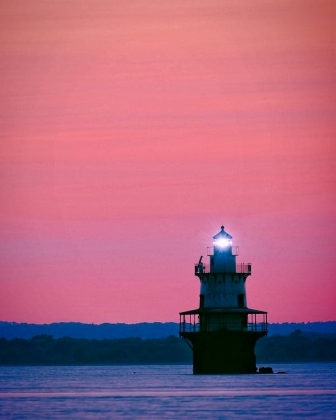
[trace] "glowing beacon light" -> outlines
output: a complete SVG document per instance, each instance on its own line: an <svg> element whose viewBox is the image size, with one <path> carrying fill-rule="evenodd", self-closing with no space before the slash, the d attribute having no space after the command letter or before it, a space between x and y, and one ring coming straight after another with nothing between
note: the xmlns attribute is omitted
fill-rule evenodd
<svg viewBox="0 0 336 420"><path fill-rule="evenodd" d="M198 374L247 373L256 373L256 362L254 351L256 341L267 334L267 312L248 308L245 285L247 279L251 274L251 263L236 263L237 247L232 247L232 236L225 232L223 225L220 231L213 238L211 250L208 254L210 260L208 264L204 264L201 257L195 265L195 275L200 279L200 293L199 308L180 313L180 334L187 342L193 350L193 373Z"/></svg>
<svg viewBox="0 0 336 420"><path fill-rule="evenodd" d="M214 246L217 246L221 248L224 248L232 245L232 241L228 239L220 238L221 239L214 240L213 243Z"/></svg>
<svg viewBox="0 0 336 420"><path fill-rule="evenodd" d="M213 238L213 243L214 247L224 248L227 247L232 246L232 236L225 232L223 224L221 227L221 231L216 235Z"/></svg>

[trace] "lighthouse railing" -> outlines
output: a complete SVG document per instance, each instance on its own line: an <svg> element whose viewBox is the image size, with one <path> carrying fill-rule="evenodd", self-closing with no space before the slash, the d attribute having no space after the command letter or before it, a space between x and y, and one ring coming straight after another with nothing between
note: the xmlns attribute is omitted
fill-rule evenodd
<svg viewBox="0 0 336 420"><path fill-rule="evenodd" d="M240 255L239 254L239 246L232 246L230 247L231 251L231 255L236 256ZM213 256L215 251L214 250L214 246L208 246L207 249L207 256Z"/></svg>
<svg viewBox="0 0 336 420"><path fill-rule="evenodd" d="M235 269L234 273L243 274L251 274L252 270L252 264L250 263L237 263ZM210 265L200 262L195 264L195 275L197 275L205 273L206 274L211 272ZM232 272L232 270L230 270L226 271L224 267L224 272Z"/></svg>
<svg viewBox="0 0 336 420"><path fill-rule="evenodd" d="M183 314L180 318L180 333L214 332L225 331L235 331L258 332L267 332L267 321L266 314L248 314L248 316L245 320L235 321L228 316L217 320L215 318L203 317L201 319L195 314Z"/></svg>

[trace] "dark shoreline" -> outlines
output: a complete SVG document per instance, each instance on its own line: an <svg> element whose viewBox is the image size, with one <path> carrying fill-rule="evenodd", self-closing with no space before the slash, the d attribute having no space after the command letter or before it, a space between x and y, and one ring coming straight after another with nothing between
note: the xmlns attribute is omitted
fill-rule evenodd
<svg viewBox="0 0 336 420"><path fill-rule="evenodd" d="M71 363L57 364L43 364L39 363L29 364L0 364L0 368L3 367L93 367L116 366L192 366L192 362L180 362L168 363L163 362L161 363L89 363L83 364L77 363L69 364ZM317 364L332 363L336 363L336 360L327 360L323 361L306 361L286 362L282 362L278 361L271 364L276 366L278 364L284 365L299 364ZM265 365L270 362L261 360L257 360L257 366L261 366ZM277 371L273 373L278 373Z"/></svg>
<svg viewBox="0 0 336 420"><path fill-rule="evenodd" d="M14 338L12 339L0 338L0 366L54 366L123 365L139 365L192 364L192 351L181 338L174 336L156 339L149 339L133 338L93 340L66 337L60 338L54 338L49 335L39 335L29 339ZM255 350L256 357L258 364L285 363L336 362L336 334L305 334L298 330L286 336L276 335L260 339L257 343Z"/></svg>

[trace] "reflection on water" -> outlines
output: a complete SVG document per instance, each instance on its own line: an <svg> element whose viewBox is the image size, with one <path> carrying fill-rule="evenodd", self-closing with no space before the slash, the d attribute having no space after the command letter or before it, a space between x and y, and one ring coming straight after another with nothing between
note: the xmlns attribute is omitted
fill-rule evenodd
<svg viewBox="0 0 336 420"><path fill-rule="evenodd" d="M235 417L244 418L330 418L336 418L336 363L322 363L320 364L299 364L273 365L274 371L287 371L282 375L192 375L192 366L158 366L40 367L0 367L0 418L7 418L89 418L153 418L201 418L222 419Z"/></svg>

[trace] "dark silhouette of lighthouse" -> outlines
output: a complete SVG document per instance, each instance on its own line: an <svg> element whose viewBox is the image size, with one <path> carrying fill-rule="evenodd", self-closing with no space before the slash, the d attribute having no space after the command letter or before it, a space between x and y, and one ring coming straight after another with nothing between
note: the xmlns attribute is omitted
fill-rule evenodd
<svg viewBox="0 0 336 420"><path fill-rule="evenodd" d="M248 308L247 304L245 283L247 279L251 274L251 263L236 263L236 257L238 253L238 247L232 247L232 236L225 231L222 225L220 232L213 237L213 246L208 248L209 264L204 264L202 255L195 267L195 275L200 279L200 299L199 308L180 313L180 334L187 342L193 350L193 373L199 374L252 373L256 373L256 361L254 351L256 341L267 334L267 312Z"/></svg>

